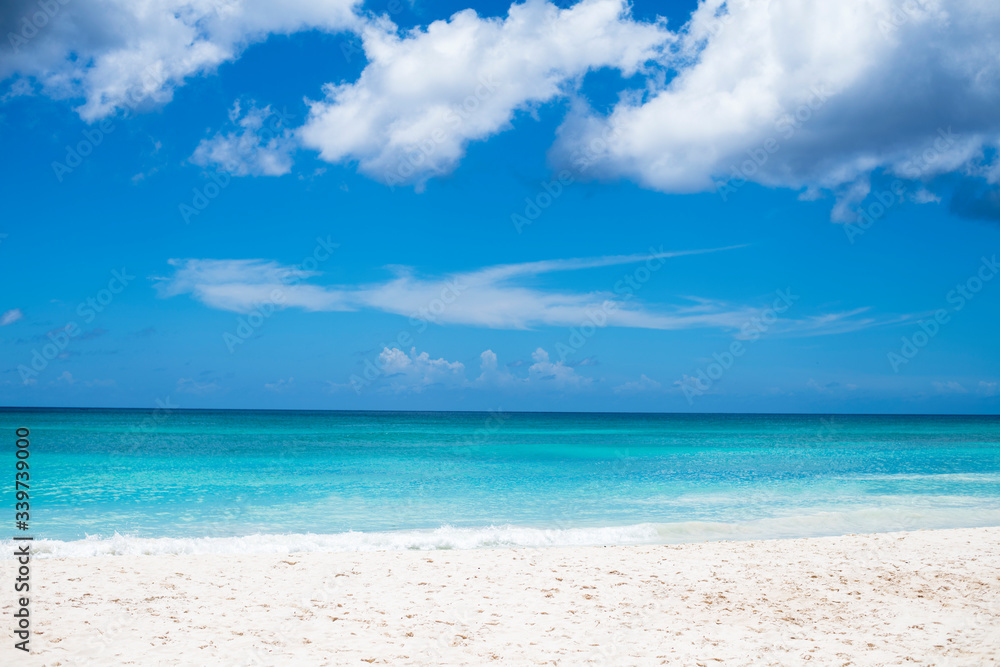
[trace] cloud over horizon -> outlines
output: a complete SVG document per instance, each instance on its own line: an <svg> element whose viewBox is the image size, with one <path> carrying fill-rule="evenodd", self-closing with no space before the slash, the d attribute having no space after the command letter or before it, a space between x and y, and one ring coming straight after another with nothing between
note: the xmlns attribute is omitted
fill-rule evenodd
<svg viewBox="0 0 1000 667"><path fill-rule="evenodd" d="M480 373L473 381L466 377L466 364L441 358L433 359L427 351L419 352L413 346L408 352L397 347L384 347L373 365L379 373L369 380L354 375L349 383L328 383L332 391L351 389L360 393L365 386L372 390L399 394L406 393L420 393L433 388L455 389L549 391L579 391L591 388L597 383L594 379L580 374L563 360L552 361L547 350L539 346L531 355L531 363L524 374L516 374L508 368L498 368L498 356L490 348L480 354Z"/></svg>
<svg viewBox="0 0 1000 667"><path fill-rule="evenodd" d="M352 285L321 285L305 282L322 274L262 259L240 260L185 259L169 261L175 273L153 279L161 299L186 294L212 308L240 313L296 308L313 312L343 312L371 310L408 317L413 324L460 325L496 329L531 329L544 326L571 327L584 325L662 330L717 328L741 336L769 309L764 306L737 305L696 297L682 297L682 304L651 306L642 304L636 296L642 284L627 280L628 274L601 289L584 292L556 291L527 286L518 282L551 273L624 265L646 266L650 276L664 262L679 257L731 250L737 247L667 252L661 250L643 254L538 261L490 266L472 271L444 275L436 278L417 276L410 267L391 267L396 276L383 282ZM872 315L866 306L850 310L785 317L770 325L771 334L803 336L831 335L906 321L910 316L882 317Z"/></svg>

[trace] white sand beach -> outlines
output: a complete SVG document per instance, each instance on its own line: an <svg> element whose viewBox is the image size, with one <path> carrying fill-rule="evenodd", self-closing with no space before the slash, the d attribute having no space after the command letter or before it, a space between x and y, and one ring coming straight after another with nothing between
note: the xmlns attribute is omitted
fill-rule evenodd
<svg viewBox="0 0 1000 667"><path fill-rule="evenodd" d="M33 651L30 657L12 649L9 629L2 662L11 665L209 665L435 664L780 665L993 665L1000 660L1000 527L767 541L699 543L690 545L264 555L142 556L36 560L33 564ZM3 596L3 617L11 619L13 594ZM3 560L3 581L12 581L13 561Z"/></svg>

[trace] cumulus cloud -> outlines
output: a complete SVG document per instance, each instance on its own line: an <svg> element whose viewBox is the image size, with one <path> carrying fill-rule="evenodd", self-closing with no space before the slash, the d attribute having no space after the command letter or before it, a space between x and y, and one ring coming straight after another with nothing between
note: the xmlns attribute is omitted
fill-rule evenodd
<svg viewBox="0 0 1000 667"><path fill-rule="evenodd" d="M565 9L543 0L512 4L505 18L480 17L472 8L405 32L386 18L363 13L357 0L292 0L278 4L260 0L75 0L57 7L42 27L31 27L36 0L15 0L0 19L11 50L0 63L0 79L15 77L7 97L39 93L80 103L76 111L87 121L165 103L191 77L207 75L267 36L307 30L360 33L367 63L356 81L328 84L300 128L267 134L267 107L236 115L230 128L202 141L191 161L242 175L281 175L292 169L291 153L300 145L317 151L326 162L349 163L377 181L421 187L429 178L453 171L470 145L508 129L517 115L563 97L573 101L549 154L554 165L579 167L582 158L591 177L630 179L648 188L671 193L716 191L728 201L746 183L799 190L806 199L833 195L832 219L851 222L862 205L888 193L881 180L900 178L908 189L890 196L933 205L959 179L950 197L951 212L968 217L1000 221L1000 41L1000 5L980 0L844 0L840 2L703 0L680 30L669 31L663 21L635 21L624 0L584 0ZM619 101L608 114L594 110L578 86L584 73L604 68L646 75L640 86L621 90Z"/></svg>
<svg viewBox="0 0 1000 667"><path fill-rule="evenodd" d="M565 10L542 0L512 5L506 18L480 18L472 8L403 35L387 20L370 23L363 29L363 42L368 64L356 82L326 86L324 99L312 103L308 120L299 133L304 144L319 151L322 158L331 162L356 161L363 173L390 184L401 183L422 185L429 177L451 171L464 154L469 142L486 138L508 128L517 111L528 109L567 93L571 81L590 70L611 66L630 76L671 37L662 25L632 21L627 3L620 0L585 0Z"/></svg>
<svg viewBox="0 0 1000 667"><path fill-rule="evenodd" d="M498 356L493 350L489 349L481 353L480 358L480 374L474 384L481 386L508 387L514 385L517 381L513 374L506 370L498 367Z"/></svg>
<svg viewBox="0 0 1000 667"><path fill-rule="evenodd" d="M625 97L608 116L584 109L575 111L562 126L551 156L556 163L567 162L583 147L590 147L592 176L629 178L649 188L674 193L716 190L728 198L745 182L803 190L808 198L831 192L841 199L832 212L835 220L849 221L870 190L871 176L884 174L913 183L915 192L939 174L970 171L995 172L993 156L1000 132L1000 44L994 37L1000 26L1000 5L976 0L919 0L902 4L889 0L846 0L841 2L704 0L661 63L676 74L647 94ZM972 208L975 215L987 218L995 208L989 200Z"/></svg>
<svg viewBox="0 0 1000 667"><path fill-rule="evenodd" d="M634 394L658 390L662 388L661 383L651 379L642 373L638 381L630 381L618 386L614 387L613 392L620 394Z"/></svg>
<svg viewBox="0 0 1000 667"><path fill-rule="evenodd" d="M532 354L532 362L525 373L516 375L508 370L498 368L498 356L491 350L485 350L480 356L480 375L473 380L467 378L465 365L458 361L449 361L444 358L433 358L426 352L418 352L415 347L408 352L395 347L384 347L373 366L379 374L361 385L367 386L373 383L376 390L398 393L419 393L431 388L515 389L519 391L582 390L594 385L594 379L582 375L562 361L551 362L548 352L539 346ZM333 388L359 387L349 384L330 384Z"/></svg>
<svg viewBox="0 0 1000 667"><path fill-rule="evenodd" d="M528 381L535 383L542 382L549 383L555 388L560 389L585 387L591 384L592 379L578 374L574 368L567 365L562 361L552 362L547 351L540 347L532 354L533 364L528 367Z"/></svg>
<svg viewBox="0 0 1000 667"><path fill-rule="evenodd" d="M39 27L31 18L40 9L37 0L17 0L6 7L0 20L0 31L11 44L0 63L0 80L17 74L35 81L45 93L55 98L83 100L76 110L84 120L93 121L122 110L171 101L174 90L190 77L213 72L220 64L233 60L250 44L262 41L272 34L285 34L312 29L330 32L357 29L360 20L355 12L360 0L290 0L279 3L262 0L79 0L57 4L54 13Z"/></svg>
<svg viewBox="0 0 1000 667"><path fill-rule="evenodd" d="M252 101L245 111L241 111L241 104L237 100L230 112L230 121L235 130L224 134L220 132L208 139L202 140L191 157L190 161L204 167L212 166L236 176L280 176L290 172L292 165L291 155L296 146L289 125L291 118L287 113L273 110L270 106L259 109Z"/></svg>
<svg viewBox="0 0 1000 667"><path fill-rule="evenodd" d="M389 388L400 392L405 391L420 392L432 386L458 386L465 383L465 366L460 362L450 362L442 358L432 359L426 351L418 354L415 347L408 353L396 348L386 348L379 354L378 365L384 374Z"/></svg>
<svg viewBox="0 0 1000 667"><path fill-rule="evenodd" d="M23 312L18 308L4 311L0 318L0 326L6 326L15 323L23 318Z"/></svg>

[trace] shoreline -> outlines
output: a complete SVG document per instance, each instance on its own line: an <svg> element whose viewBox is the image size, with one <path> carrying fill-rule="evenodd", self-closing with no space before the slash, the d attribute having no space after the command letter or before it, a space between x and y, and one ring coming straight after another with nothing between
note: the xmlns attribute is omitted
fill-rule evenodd
<svg viewBox="0 0 1000 667"><path fill-rule="evenodd" d="M875 665L900 663L994 665L1000 655L1000 526L768 540L699 542L692 544L411 551L115 556L36 559L32 565L32 649L26 664L128 664L137 657L160 664L276 664L296 660L302 664L474 664L482 662L596 664L792 664L815 658L821 664ZM4 582L12 579L13 561L0 563ZM13 596L4 596L3 614L13 613Z"/></svg>
<svg viewBox="0 0 1000 667"><path fill-rule="evenodd" d="M1000 527L1000 509L966 510L967 516L958 516L954 509L916 511L911 508L867 508L846 511L764 518L732 523L703 521L633 524L562 528L519 525L455 526L385 530L358 530L334 533L297 532L287 533L258 533L225 536L141 537L116 533L110 537L92 536L83 539L63 540L35 537L32 556L37 559L82 558L109 556L174 555L186 556L275 554L469 550L671 545L726 541L746 542L781 539L798 539L935 530ZM0 540L0 561L11 558L12 540Z"/></svg>

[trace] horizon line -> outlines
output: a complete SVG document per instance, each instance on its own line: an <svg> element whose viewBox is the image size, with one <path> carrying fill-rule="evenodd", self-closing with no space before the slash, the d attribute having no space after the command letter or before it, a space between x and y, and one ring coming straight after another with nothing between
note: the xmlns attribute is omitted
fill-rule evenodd
<svg viewBox="0 0 1000 667"><path fill-rule="evenodd" d="M329 409L307 408L179 408L165 408L169 412L266 412L373 413L452 414L456 413L471 414L491 414L564 415L653 415L676 416L787 416L898 417L1000 417L1000 413L874 413L822 412L676 412L628 411L584 411L580 410L548 411L490 409L475 410L405 409L357 409L337 408ZM8 406L0 406L1 412L60 410L94 411L107 410L146 412L165 409L160 407L136 407Z"/></svg>

